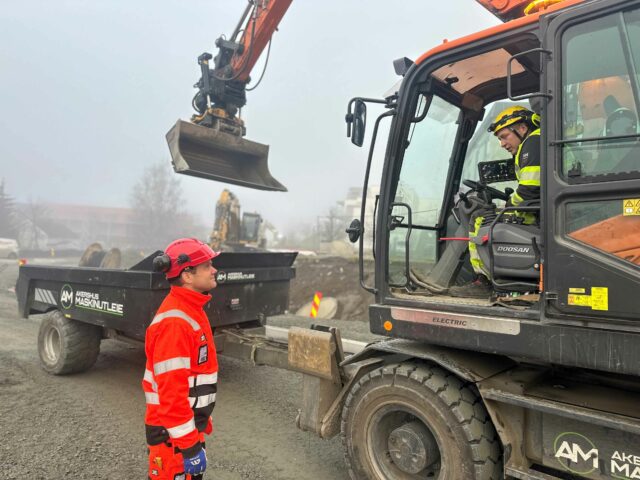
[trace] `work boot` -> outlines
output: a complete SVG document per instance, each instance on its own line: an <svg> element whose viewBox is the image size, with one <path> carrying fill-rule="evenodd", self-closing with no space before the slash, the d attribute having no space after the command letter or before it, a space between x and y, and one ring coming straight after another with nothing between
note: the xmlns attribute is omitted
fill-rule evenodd
<svg viewBox="0 0 640 480"><path fill-rule="evenodd" d="M454 286L450 287L448 292L450 296L456 297L479 298L484 298L489 299L493 292L492 285L486 277L482 276L478 276L477 280L461 286Z"/></svg>

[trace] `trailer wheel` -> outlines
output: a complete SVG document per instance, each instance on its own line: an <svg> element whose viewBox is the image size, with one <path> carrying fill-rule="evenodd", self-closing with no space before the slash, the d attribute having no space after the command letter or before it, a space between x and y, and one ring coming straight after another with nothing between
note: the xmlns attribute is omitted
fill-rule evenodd
<svg viewBox="0 0 640 480"><path fill-rule="evenodd" d="M350 475L353 480L373 479L406 480L420 479L455 480L463 479L484 480L495 480L503 478L499 440L489 416L479 397L458 378L435 366L405 362L381 367L362 377L348 395L342 413L341 434Z"/></svg>
<svg viewBox="0 0 640 480"><path fill-rule="evenodd" d="M42 320L38 335L38 350L43 369L50 374L59 375L86 371L95 364L100 350L101 332L100 327L80 322L66 318L58 309L48 313Z"/></svg>

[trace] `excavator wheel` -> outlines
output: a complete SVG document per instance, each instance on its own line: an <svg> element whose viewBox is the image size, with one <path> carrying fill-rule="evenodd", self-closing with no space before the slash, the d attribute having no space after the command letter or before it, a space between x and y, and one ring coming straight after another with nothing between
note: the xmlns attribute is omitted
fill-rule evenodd
<svg viewBox="0 0 640 480"><path fill-rule="evenodd" d="M381 367L362 377L347 397L342 413L341 434L350 475L353 480L375 479L380 480L410 480L427 478L436 480L497 480L503 478L499 439L485 408L477 394L459 379L438 367L419 363L405 362Z"/></svg>

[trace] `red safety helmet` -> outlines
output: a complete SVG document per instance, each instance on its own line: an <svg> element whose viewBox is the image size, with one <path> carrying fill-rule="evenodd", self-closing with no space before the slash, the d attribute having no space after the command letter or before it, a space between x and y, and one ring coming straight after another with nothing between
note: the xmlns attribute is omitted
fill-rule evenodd
<svg viewBox="0 0 640 480"><path fill-rule="evenodd" d="M155 258L153 262L154 269L165 273L167 279L172 279L178 277L186 267L194 267L211 260L220 254L220 252L214 252L206 243L194 238L183 238L174 241L168 246L163 254Z"/></svg>

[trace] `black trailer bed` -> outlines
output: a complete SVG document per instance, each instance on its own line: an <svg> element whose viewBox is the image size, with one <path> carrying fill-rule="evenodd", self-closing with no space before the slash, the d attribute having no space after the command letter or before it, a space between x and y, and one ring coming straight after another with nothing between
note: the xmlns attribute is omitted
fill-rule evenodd
<svg viewBox="0 0 640 480"><path fill-rule="evenodd" d="M65 267L26 265L20 267L16 290L20 315L25 318L31 314L44 313L58 308L66 317L112 329L127 337L142 340L147 326L151 321L157 309L169 290L169 285L162 274L153 272L151 266L155 253L127 270L119 270L83 267ZM218 270L217 277L218 286L212 293L213 299L204 307L213 328L261 321L266 316L282 314L288 308L290 280L296 276L293 265L297 252L229 252L221 255L213 261Z"/></svg>

